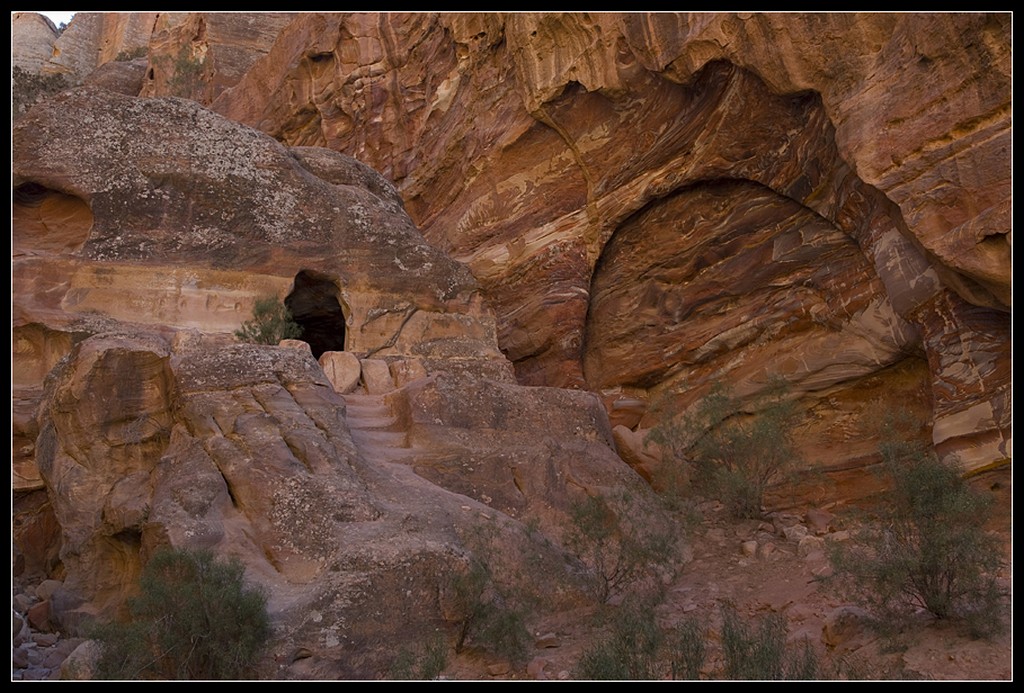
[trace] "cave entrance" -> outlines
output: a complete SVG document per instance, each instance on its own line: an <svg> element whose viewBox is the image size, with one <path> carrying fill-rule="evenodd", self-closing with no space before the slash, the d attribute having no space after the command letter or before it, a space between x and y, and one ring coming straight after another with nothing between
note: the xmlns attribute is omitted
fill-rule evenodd
<svg viewBox="0 0 1024 693"><path fill-rule="evenodd" d="M296 275L293 289L284 302L291 313L295 322L301 326L303 331L301 338L309 344L314 357L318 359L325 351L341 351L345 350L346 322L339 296L339 290L334 281L323 275L304 269Z"/></svg>

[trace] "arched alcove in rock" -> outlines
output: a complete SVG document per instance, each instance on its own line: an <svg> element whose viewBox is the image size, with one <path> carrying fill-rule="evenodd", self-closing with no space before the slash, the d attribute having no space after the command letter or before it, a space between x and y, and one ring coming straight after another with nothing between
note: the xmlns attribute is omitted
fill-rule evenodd
<svg viewBox="0 0 1024 693"><path fill-rule="evenodd" d="M292 314L293 318L303 329L302 339L310 345L314 357L319 358L325 351L343 351L345 347L346 326L344 313L339 296L339 289L333 280L324 275L308 270L303 270L296 274L293 291L285 298L285 304Z"/></svg>
<svg viewBox="0 0 1024 693"><path fill-rule="evenodd" d="M94 221L91 209L85 201L73 195L69 195L33 182L26 182L15 187L12 194L12 242L15 253L43 254L56 253L73 253L78 251L88 239Z"/></svg>

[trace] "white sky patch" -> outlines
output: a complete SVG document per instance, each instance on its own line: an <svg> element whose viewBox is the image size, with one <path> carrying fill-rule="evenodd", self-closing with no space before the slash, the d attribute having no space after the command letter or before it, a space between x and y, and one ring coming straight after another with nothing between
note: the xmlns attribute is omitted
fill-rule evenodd
<svg viewBox="0 0 1024 693"><path fill-rule="evenodd" d="M38 12L41 14L49 18L53 22L55 26L59 26L62 22L66 24L70 22L71 18L76 12Z"/></svg>

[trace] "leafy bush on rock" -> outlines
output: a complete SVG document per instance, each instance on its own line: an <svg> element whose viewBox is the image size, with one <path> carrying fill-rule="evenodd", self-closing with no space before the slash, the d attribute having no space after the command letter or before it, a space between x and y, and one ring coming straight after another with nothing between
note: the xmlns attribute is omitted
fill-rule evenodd
<svg viewBox="0 0 1024 693"><path fill-rule="evenodd" d="M261 590L247 586L243 577L244 569L237 560L219 561L208 551L162 549L155 554L146 566L141 578L139 595L129 601L127 622L98 625L93 636L100 644L102 652L96 670L96 678L103 679L238 679L254 678L254 669L272 632L266 610L266 597Z"/></svg>
<svg viewBox="0 0 1024 693"><path fill-rule="evenodd" d="M689 415L668 418L649 432L648 439L661 446L667 454L669 464L680 465L690 463L693 481L705 491L719 498L735 518L756 518L761 515L765 494L769 487L785 479L799 464L800 458L793 443L792 432L795 421L795 408L786 397L784 383L777 380L771 383L765 396L755 404L756 414L747 414L742 411L740 402L723 386L717 384Z"/></svg>
<svg viewBox="0 0 1024 693"><path fill-rule="evenodd" d="M983 528L991 514L991 497L971 488L956 465L942 461L924 444L895 436L890 430L881 446L884 468L891 483L878 512L878 520L867 524L850 542L833 546L830 555L836 573L832 579L850 597L873 613L883 630L898 630L915 611L923 609L938 618L963 623L974 636L987 636L999 631L1004 621L1006 592L998 585L997 574L1003 564L998 541Z"/></svg>
<svg viewBox="0 0 1024 693"><path fill-rule="evenodd" d="M294 320L290 310L275 297L271 296L258 299L254 306L252 319L243 323L240 329L234 333L239 340L250 343L269 345L277 345L282 339L299 339L302 334L302 328Z"/></svg>
<svg viewBox="0 0 1024 693"><path fill-rule="evenodd" d="M669 528L661 528L648 524L640 524L644 521L631 511L631 502L628 493L588 496L570 507L570 523L566 536L566 544L593 572L598 582L598 595L601 601L629 592L639 583L654 576L660 567L671 563L675 556L674 539Z"/></svg>

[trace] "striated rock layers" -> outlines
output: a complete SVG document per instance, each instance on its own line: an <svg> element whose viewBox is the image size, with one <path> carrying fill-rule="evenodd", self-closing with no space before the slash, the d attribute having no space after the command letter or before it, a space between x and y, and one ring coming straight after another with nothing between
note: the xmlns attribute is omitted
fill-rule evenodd
<svg viewBox="0 0 1024 693"><path fill-rule="evenodd" d="M265 55L284 26L295 17L295 13L242 12L220 13L147 12L129 13L105 12L78 12L60 36L48 18L33 12L12 13L12 64L32 74L50 78L61 77L67 86L115 80L115 74L131 71L131 77L120 81L131 86L115 89L132 96L157 94L183 96L203 102L210 101L226 88L235 84L257 60ZM128 66L140 60L141 66Z"/></svg>
<svg viewBox="0 0 1024 693"><path fill-rule="evenodd" d="M549 611L590 599L586 568L559 547L573 501L627 489L638 526L662 522L649 490L615 452L658 482L659 452L643 442L649 428L692 407L717 383L726 384L750 412L773 378L782 377L803 413L796 436L806 459L841 487L803 488L830 501L856 495L877 449L877 429L900 407L925 416L935 448L978 472L1011 458L1010 287L1010 17L1006 14L361 14L81 13L60 37L36 14L12 14L12 62L30 76L14 106L12 245L14 573L63 580L46 604L56 625L73 629L87 615L117 613L147 557L158 545L203 546L238 557L271 597L276 642L266 675L327 678L381 675L396 651L466 617L454 582L482 560L500 589L531 589ZM305 342L263 347L238 344L232 335L264 296L285 302L303 329ZM27 106L65 83L90 85Z"/></svg>
<svg viewBox="0 0 1024 693"><path fill-rule="evenodd" d="M600 392L614 421L641 434L668 413L688 409L713 382L724 382L751 404L770 374L785 376L809 416L801 438L809 456L836 470L862 464L876 434L862 404L867 392L883 394L880 410L908 401L930 420L932 440L942 454L957 454L971 470L1004 463L1010 452L1010 16L1006 14L825 14L561 13L557 14L81 13L57 42L53 65L97 65L141 44L144 24L150 26L146 76L111 74L91 78L130 94L190 96L291 146L323 146L355 156L395 182L410 214L429 242L467 264L497 314L499 343L523 383L583 387ZM655 281L668 304L690 304L687 309L622 301L645 262L676 264ZM802 218L826 223L807 238L833 238L822 247L811 243L787 257L765 254L766 234L783 233L787 249L801 237ZM609 344L605 334L634 332L681 338L669 351ZM689 207L735 205L727 243ZM643 243L645 221L662 217L660 237L684 235L688 243L663 259L659 245ZM782 225L750 207L788 203L807 212ZM725 297L765 280L735 312ZM626 242L641 264L618 268ZM750 261L774 265L744 277ZM847 252L832 253L839 240L828 228L846 238ZM720 287L722 301L704 301Z"/></svg>
<svg viewBox="0 0 1024 693"><path fill-rule="evenodd" d="M146 96L171 94L195 99L207 104L226 88L235 85L256 61L265 56L282 28L295 17L295 13L233 12L229 13L162 13L156 16L149 44L149 71L141 93Z"/></svg>
<svg viewBox="0 0 1024 693"><path fill-rule="evenodd" d="M640 431L693 404L715 382L723 382L751 403L772 375L782 375L808 414L801 443L818 464L838 470L863 461L873 445L872 416L907 402L930 415L933 441L941 454L957 454L970 470L1003 463L1010 453L1010 17L1006 14L306 14L287 25L266 57L212 103L214 109L293 145L316 145L353 154L395 182L425 238L468 264L498 315L500 344L521 382L589 388L601 393L617 422Z"/></svg>
<svg viewBox="0 0 1024 693"><path fill-rule="evenodd" d="M527 593L551 612L593 599L587 568L560 548L572 504L590 495L629 491L627 512L651 525L665 520L647 485L616 456L608 418L598 398L586 392L519 386L497 345L495 323L469 270L422 240L390 183L364 165L328 149L289 147L183 99L141 99L83 86L38 103L14 128L13 305L16 578L36 572L63 580L47 604L58 627L72 630L89 616L117 614L148 556L159 546L208 547L243 561L248 578L267 589L274 626L273 654L262 676L353 678L382 676L401 647L413 648L468 616L456 582L476 561L486 564L495 589ZM308 347L239 345L232 336L259 298L270 295L286 302L307 333Z"/></svg>

